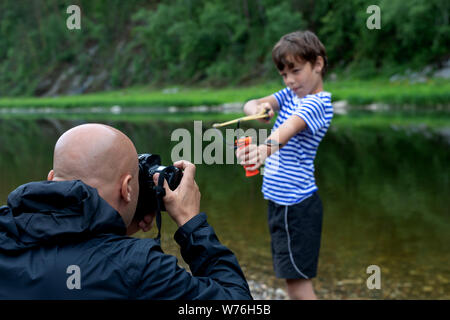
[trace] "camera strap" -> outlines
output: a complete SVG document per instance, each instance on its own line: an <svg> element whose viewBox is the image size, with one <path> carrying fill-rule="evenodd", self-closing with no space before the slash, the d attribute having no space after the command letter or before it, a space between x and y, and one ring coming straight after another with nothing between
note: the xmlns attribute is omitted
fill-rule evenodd
<svg viewBox="0 0 450 320"><path fill-rule="evenodd" d="M166 170L168 168L164 168L160 173L158 179L158 184L154 186L154 191L155 189L157 203L156 218L156 222L158 230L158 234L156 238L155 239L159 242L160 242L161 234L161 210L163 198L166 194L164 187L164 183Z"/></svg>

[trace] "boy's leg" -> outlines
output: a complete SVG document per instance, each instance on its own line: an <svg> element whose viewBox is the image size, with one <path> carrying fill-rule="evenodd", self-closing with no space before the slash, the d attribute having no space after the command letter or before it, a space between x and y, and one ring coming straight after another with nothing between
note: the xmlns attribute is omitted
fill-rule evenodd
<svg viewBox="0 0 450 320"><path fill-rule="evenodd" d="M317 300L313 287L311 279L286 279L287 287L287 291L289 296L291 300Z"/></svg>
<svg viewBox="0 0 450 320"><path fill-rule="evenodd" d="M320 198L317 193L297 204L289 206L279 205L269 200L268 213L269 230L271 235L271 245L274 268L277 277L286 279L287 288L288 294L291 299L317 299L313 287L311 278L316 277L320 243L322 220L322 206Z"/></svg>

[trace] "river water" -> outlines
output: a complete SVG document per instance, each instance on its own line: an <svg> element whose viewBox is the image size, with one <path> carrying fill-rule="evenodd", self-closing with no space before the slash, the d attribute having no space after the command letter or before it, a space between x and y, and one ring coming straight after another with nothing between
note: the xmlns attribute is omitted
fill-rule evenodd
<svg viewBox="0 0 450 320"><path fill-rule="evenodd" d="M313 282L319 298L328 299L450 299L449 245L450 241L450 217L448 203L450 169L450 146L446 137L434 130L414 130L390 126L374 126L332 125L320 146L316 160L316 180L324 206L324 219L318 276ZM197 164L196 180L202 193L201 210L206 212L210 223L215 229L220 240L235 252L248 279L276 288L284 288L284 282L274 277L270 252L270 239L267 224L267 204L261 193L262 176L246 178L242 167L235 164ZM53 146L60 134L71 127L86 122L81 116L74 120L58 120L42 117L39 119L16 119L0 120L0 205L5 204L7 195L19 185L31 181L45 179L52 165ZM148 118L134 121L124 119L100 120L95 121L108 124L125 132L135 143L139 153L147 152L161 154L164 164L171 164L171 150L179 142L171 140L171 132L182 127L193 133L193 121L168 122ZM177 245L172 238L177 226L163 214L162 246L165 251L178 256L180 265L186 266L179 255ZM370 275L366 269L372 265L379 266L381 273L381 289L368 289L366 282ZM156 231L137 233L137 237L155 237ZM202 127L209 128L212 123L204 122ZM269 128L258 123L259 128Z"/></svg>

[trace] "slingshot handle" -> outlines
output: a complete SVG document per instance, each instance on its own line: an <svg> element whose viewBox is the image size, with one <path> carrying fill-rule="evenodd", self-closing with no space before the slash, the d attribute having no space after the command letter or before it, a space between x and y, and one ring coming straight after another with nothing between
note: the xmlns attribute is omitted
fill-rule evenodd
<svg viewBox="0 0 450 320"><path fill-rule="evenodd" d="M247 137L242 137L236 140L236 145L238 149L241 149L250 144L251 144L252 138L251 136ZM244 165L244 168L246 172L246 177L250 177L259 174L259 170L258 169L254 170L248 170L247 168L252 166L250 165Z"/></svg>

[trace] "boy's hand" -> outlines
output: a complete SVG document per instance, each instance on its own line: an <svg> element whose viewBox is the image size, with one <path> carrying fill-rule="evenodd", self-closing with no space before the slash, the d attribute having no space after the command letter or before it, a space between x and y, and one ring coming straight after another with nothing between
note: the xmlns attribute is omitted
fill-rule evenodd
<svg viewBox="0 0 450 320"><path fill-rule="evenodd" d="M256 112L255 114L258 114L264 111L268 110L267 118L259 119L257 120L264 123L270 123L271 118L274 116L274 112L272 107L269 102L264 102L264 103L257 105Z"/></svg>
<svg viewBox="0 0 450 320"><path fill-rule="evenodd" d="M256 146L254 143L237 150L236 153L237 158L241 165L246 166L248 165L247 170L252 171L257 170L262 165L269 154L268 153L269 151L267 145L262 145Z"/></svg>

